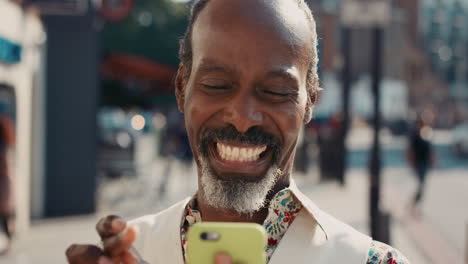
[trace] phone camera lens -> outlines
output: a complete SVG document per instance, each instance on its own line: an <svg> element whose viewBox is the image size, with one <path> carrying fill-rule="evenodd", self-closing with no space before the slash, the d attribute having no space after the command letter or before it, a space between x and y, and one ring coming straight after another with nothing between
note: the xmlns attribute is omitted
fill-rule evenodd
<svg viewBox="0 0 468 264"><path fill-rule="evenodd" d="M220 239L220 234L216 232L204 232L200 234L201 239L207 241L216 241Z"/></svg>

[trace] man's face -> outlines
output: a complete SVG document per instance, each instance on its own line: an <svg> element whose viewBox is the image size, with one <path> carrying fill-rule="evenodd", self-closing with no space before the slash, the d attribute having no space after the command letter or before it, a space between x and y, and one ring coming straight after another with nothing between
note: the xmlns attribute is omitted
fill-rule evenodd
<svg viewBox="0 0 468 264"><path fill-rule="evenodd" d="M308 66L311 34L304 14L292 0L279 5L249 0L218 0L210 2L200 14L194 26L192 39L193 55L192 70L183 90L184 98L178 101L184 111L187 131L199 169L206 165L216 178L226 181L259 182L266 177L271 167L277 167L287 174L292 167L298 134L303 122L307 103L306 78Z"/></svg>

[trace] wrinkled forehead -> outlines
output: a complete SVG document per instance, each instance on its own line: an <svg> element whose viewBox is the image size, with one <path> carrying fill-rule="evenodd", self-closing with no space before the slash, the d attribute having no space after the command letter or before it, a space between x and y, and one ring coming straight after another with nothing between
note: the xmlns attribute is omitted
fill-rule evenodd
<svg viewBox="0 0 468 264"><path fill-rule="evenodd" d="M264 46L274 45L278 45L291 48L297 51L302 49L311 50L313 34L306 16L303 10L301 10L295 0L211 0L205 8L199 15L194 25L192 39L194 43L194 53L196 53L197 40L208 41L219 41L211 38L220 36L216 33L228 34L234 40L239 37L246 39Z"/></svg>

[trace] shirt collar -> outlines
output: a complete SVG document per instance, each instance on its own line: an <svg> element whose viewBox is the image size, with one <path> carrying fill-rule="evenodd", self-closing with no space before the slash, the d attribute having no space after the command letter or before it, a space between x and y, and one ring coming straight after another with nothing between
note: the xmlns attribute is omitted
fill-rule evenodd
<svg viewBox="0 0 468 264"><path fill-rule="evenodd" d="M291 179L289 188L292 193L295 197L302 205L306 209L310 216L314 218L320 228L323 232L326 239L328 240L328 236L329 228L326 224L326 216L324 212L304 194L300 191L297 185L293 179ZM188 207L196 208L196 201L197 193L191 199L187 201L185 209L186 211ZM186 220L185 217L187 213L185 210L183 216L182 220L182 224Z"/></svg>
<svg viewBox="0 0 468 264"><path fill-rule="evenodd" d="M304 194L300 191L295 182L293 179L291 179L289 188L295 197L300 201L302 205L313 218L314 218L318 225L324 233L325 236L328 241L328 236L327 234L329 230L327 226L326 225L326 216L323 211Z"/></svg>

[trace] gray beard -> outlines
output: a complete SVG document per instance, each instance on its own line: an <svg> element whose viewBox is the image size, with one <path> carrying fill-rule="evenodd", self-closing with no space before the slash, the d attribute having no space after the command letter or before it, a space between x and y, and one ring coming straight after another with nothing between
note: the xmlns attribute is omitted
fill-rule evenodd
<svg viewBox="0 0 468 264"><path fill-rule="evenodd" d="M219 209L232 210L240 214L251 214L258 211L265 206L267 200L266 197L275 184L280 175L282 175L282 171L275 165L269 169L264 177L258 181L253 182L240 179L225 180L218 178L206 160L200 157L201 173L201 187L204 200L211 206Z"/></svg>

